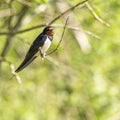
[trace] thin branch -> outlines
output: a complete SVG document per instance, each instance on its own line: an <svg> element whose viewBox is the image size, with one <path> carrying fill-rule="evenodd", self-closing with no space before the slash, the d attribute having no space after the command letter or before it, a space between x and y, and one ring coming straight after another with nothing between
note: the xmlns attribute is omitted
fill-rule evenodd
<svg viewBox="0 0 120 120"><path fill-rule="evenodd" d="M62 35L60 40L55 49L49 53L47 55L51 54L56 51L59 47L63 39L63 38L65 31L65 30L69 17L67 17L64 27Z"/></svg>
<svg viewBox="0 0 120 120"><path fill-rule="evenodd" d="M0 57L0 61L5 62L8 64L9 64L11 71L12 75L13 75L10 79L10 80L14 77L15 77L18 83L21 84L22 82L21 78L13 71L15 71L15 67L13 63L10 63L12 62L3 57Z"/></svg>
<svg viewBox="0 0 120 120"><path fill-rule="evenodd" d="M86 34L90 35L95 38L99 40L101 40L100 36L97 35L89 31L85 30L83 30Z"/></svg>
<svg viewBox="0 0 120 120"><path fill-rule="evenodd" d="M35 26L22 30L18 31L6 32L0 32L0 35L4 35L13 34L11 35L15 34L18 34L26 32L32 30L42 27L46 26L46 24L41 24L36 26ZM68 9L53 19L48 25L51 25L52 24L61 17L70 11L74 9L80 5L82 5L89 0L85 0L83 1L78 3L72 7Z"/></svg>
<svg viewBox="0 0 120 120"><path fill-rule="evenodd" d="M79 27L79 28L81 32L75 31L71 31L71 34L73 34L78 44L82 51L82 52L86 53L90 52L91 48L91 46L88 39L86 35L83 31L83 29L78 21L77 21L73 11L72 10L69 14L70 17L69 24L70 25L74 26ZM65 10L69 8L68 2L67 4L65 1L61 1L63 2L56 2L55 4L57 8L57 10L61 13L65 11ZM63 18L64 20L64 15ZM83 8L83 5L82 6Z"/></svg>
<svg viewBox="0 0 120 120"><path fill-rule="evenodd" d="M85 0L83 1L78 3L72 7L68 9L59 15L51 21L48 25L51 25L53 23L62 16L69 12L70 11L74 9L80 5L82 5L88 1L89 0Z"/></svg>
<svg viewBox="0 0 120 120"><path fill-rule="evenodd" d="M90 31L84 29L82 30L78 27L76 27L68 26L67 24L66 28L72 30L78 31L82 31L86 33L86 34L90 35L95 38L100 40L101 39L100 36L99 36L95 34ZM57 27L58 29L58 27L63 28L65 26L61 25L52 25L53 27Z"/></svg>
<svg viewBox="0 0 120 120"><path fill-rule="evenodd" d="M8 35L3 49L1 55L3 58L4 56L6 53L6 52L8 49L10 45L11 39L12 37L9 35ZM13 16L10 16L8 19L8 30L11 31L12 31L12 23L11 25L12 21L11 23ZM13 0L10 0L9 3L9 7L11 13L12 11L12 4ZM0 71L2 66L1 62L0 60Z"/></svg>
<svg viewBox="0 0 120 120"><path fill-rule="evenodd" d="M0 35L6 35L10 34L10 32L0 32Z"/></svg>
<svg viewBox="0 0 120 120"><path fill-rule="evenodd" d="M88 2L84 3L86 4L86 6L88 9L97 20L101 23L108 27L110 27L110 24L106 22L96 14L91 6Z"/></svg>
<svg viewBox="0 0 120 120"><path fill-rule="evenodd" d="M20 10L22 11L17 20L16 25L15 23L14 27L10 27L9 25L10 30L9 28L9 33L11 31L15 31L19 28L21 24L21 20L22 20L25 14L28 9L26 6L22 6L24 7ZM2 57L5 57L9 49L12 39L14 35L15 34L8 34L4 47L1 54ZM0 69L1 67L1 60L0 62ZM10 21L9 23L11 23ZM11 18L10 19L11 21Z"/></svg>
<svg viewBox="0 0 120 120"><path fill-rule="evenodd" d="M90 35L95 38L99 40L101 39L100 36L99 36L95 34L90 31L84 29L83 32L84 32L89 35ZM75 28L77 27L66 26L66 28L72 30L81 31L81 29L77 28L79 27ZM29 30L33 28L28 28L28 29L22 30L17 32L16 34L23 33L23 32L27 32L28 30L29 29ZM56 27L59 28L57 27L62 28L65 26L61 25L56 25L58 24L54 25L50 25L53 27ZM1 32L0 35L8 35L8 31L7 33L5 32ZM43 26L47 26L45 25L43 24ZM33 26L36 27L37 30L37 26ZM16 37L18 37L17 35ZM26 40L26 42L27 42L27 41Z"/></svg>
<svg viewBox="0 0 120 120"><path fill-rule="evenodd" d="M33 27L22 30L15 32L12 33L14 34L18 34L22 33L36 29L41 27L45 27L47 25L45 24L40 24L42 25L33 26Z"/></svg>
<svg viewBox="0 0 120 120"><path fill-rule="evenodd" d="M12 75L13 75L10 79L10 80L14 78L15 77L18 83L21 84L22 82L22 80L21 79L15 71L15 67L14 64L11 64L10 66Z"/></svg>

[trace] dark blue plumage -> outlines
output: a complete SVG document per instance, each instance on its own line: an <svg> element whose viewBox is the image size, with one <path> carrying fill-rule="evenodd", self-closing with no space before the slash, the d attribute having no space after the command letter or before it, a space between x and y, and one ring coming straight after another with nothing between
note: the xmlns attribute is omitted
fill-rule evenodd
<svg viewBox="0 0 120 120"><path fill-rule="evenodd" d="M41 55L41 57L45 58L43 57L45 57L45 53L48 49L50 46L51 42L53 38L53 28L51 26L47 26L43 31L35 40L32 44L27 53L24 60L23 61L20 65L15 71L15 72L19 72L31 63L37 56L34 55L39 51L40 51Z"/></svg>

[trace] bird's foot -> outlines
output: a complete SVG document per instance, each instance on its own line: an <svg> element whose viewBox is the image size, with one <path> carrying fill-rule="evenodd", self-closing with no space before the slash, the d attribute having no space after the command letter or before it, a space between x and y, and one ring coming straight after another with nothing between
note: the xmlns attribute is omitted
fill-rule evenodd
<svg viewBox="0 0 120 120"><path fill-rule="evenodd" d="M43 61L45 57L45 54L41 53L41 57Z"/></svg>

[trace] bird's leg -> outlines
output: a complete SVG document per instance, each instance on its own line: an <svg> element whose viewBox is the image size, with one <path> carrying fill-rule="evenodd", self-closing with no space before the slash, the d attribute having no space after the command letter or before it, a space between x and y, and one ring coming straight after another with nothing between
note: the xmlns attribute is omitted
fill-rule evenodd
<svg viewBox="0 0 120 120"><path fill-rule="evenodd" d="M39 52L41 57L43 57L43 53L42 53L40 48L39 47Z"/></svg>
<svg viewBox="0 0 120 120"><path fill-rule="evenodd" d="M45 56L45 54L41 52L41 49L39 47L39 51L41 58L42 56L42 60L44 60Z"/></svg>

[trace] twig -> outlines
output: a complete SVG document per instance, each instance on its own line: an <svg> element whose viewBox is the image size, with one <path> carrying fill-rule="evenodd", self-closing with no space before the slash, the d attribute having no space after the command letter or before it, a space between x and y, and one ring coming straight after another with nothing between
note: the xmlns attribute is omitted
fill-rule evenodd
<svg viewBox="0 0 120 120"><path fill-rule="evenodd" d="M12 62L6 59L7 58L0 57L0 61L8 63L10 67L12 75L13 75L10 79L10 80L14 78L12 77L15 77L18 83L21 84L22 82L21 78L13 71L15 71L15 67L13 63L10 63Z"/></svg>
<svg viewBox="0 0 120 120"><path fill-rule="evenodd" d="M65 31L65 30L69 17L67 17L64 27L62 35L60 40L55 49L47 54L46 55L46 56L50 54L51 54L57 50L61 43L62 42Z"/></svg>
<svg viewBox="0 0 120 120"><path fill-rule="evenodd" d="M8 25L9 29L9 31L15 31L19 28L21 24L21 20L22 20L25 14L28 9L26 6L24 6L20 15L19 16L17 21L15 25L13 26L15 27L10 27L12 26ZM8 34L4 47L2 51L1 56L4 58L6 55L9 49L12 39L14 35L15 34ZM0 69L1 67L1 60L0 62ZM11 21L9 21L9 25L11 22ZM11 18L9 19L11 20Z"/></svg>
<svg viewBox="0 0 120 120"><path fill-rule="evenodd" d="M22 30L16 31L4 32L0 32L0 35L7 35L12 34L10 35L18 34L30 31L35 29L39 29L38 28L46 26L46 24L42 24L40 25L35 26Z"/></svg>
<svg viewBox="0 0 120 120"><path fill-rule="evenodd" d="M10 79L10 80L14 78L15 77L18 83L21 84L22 82L21 78L19 77L15 71L15 67L14 64L11 64L10 66L12 75L13 75Z"/></svg>
<svg viewBox="0 0 120 120"><path fill-rule="evenodd" d="M82 31L89 35L90 35L95 38L100 40L101 39L100 36L99 36L95 34L90 31L86 30L82 30L78 27L72 27L67 25L66 28L69 29L77 31ZM52 25L53 27L57 27L58 28L59 27L63 28L65 26L61 25Z"/></svg>
<svg viewBox="0 0 120 120"><path fill-rule="evenodd" d="M16 34L24 33L24 32L27 32L34 29L33 28L36 29L39 28L40 26L35 26L31 28L28 28L29 29L21 30L21 31L17 31ZM100 40L101 38L97 35L93 33L91 31L83 30L87 34L92 36L93 37ZM71 27L71 26L66 26L67 29L76 30L76 31L81 31L81 29L75 27ZM61 28L65 27L63 25L51 25L52 27L57 27L57 28L60 27ZM8 32L0 32L0 35L8 35L9 33ZM42 26L47 26L43 24L43 25L41 25L41 28ZM25 42L27 42L26 40ZM13 34L14 34L14 33ZM17 36L18 37L18 36ZM19 38L18 38L19 39ZM20 38L21 39L21 38Z"/></svg>
<svg viewBox="0 0 120 120"><path fill-rule="evenodd" d="M97 35L89 31L85 30L83 30L86 34L90 35L95 38L99 40L101 40L101 38Z"/></svg>
<svg viewBox="0 0 120 120"><path fill-rule="evenodd" d="M4 56L6 53L6 52L8 49L10 45L11 40L11 36L9 35L8 35L3 49L1 55L3 58ZM11 31L12 31L12 24L11 23L13 16L10 16L8 20L8 30ZM10 0L9 3L9 7L11 14L12 12L12 1L14 0ZM1 65L2 67L1 61L0 59L0 71L1 69Z"/></svg>
<svg viewBox="0 0 120 120"><path fill-rule="evenodd" d="M12 31L8 32L0 32L0 35L4 35L13 34L11 35L15 34L18 34L26 32L32 30L42 27L46 26L46 24L42 24L35 26L22 30L18 31L14 31L10 32ZM47 24L50 25L54 23L54 22L64 15L70 11L74 9L80 5L82 5L89 0L85 0L83 1L78 3L72 7L68 9L56 17L49 23Z"/></svg>
<svg viewBox="0 0 120 120"><path fill-rule="evenodd" d="M84 3L86 4L86 6L88 9L97 20L101 23L107 26L108 27L110 27L110 24L106 22L95 13L93 9L88 2Z"/></svg>
<svg viewBox="0 0 120 120"><path fill-rule="evenodd" d="M72 7L68 9L59 15L51 21L48 25L51 25L53 23L62 16L69 12L70 11L74 9L80 5L82 5L88 1L89 0L85 0L83 1L78 3Z"/></svg>

